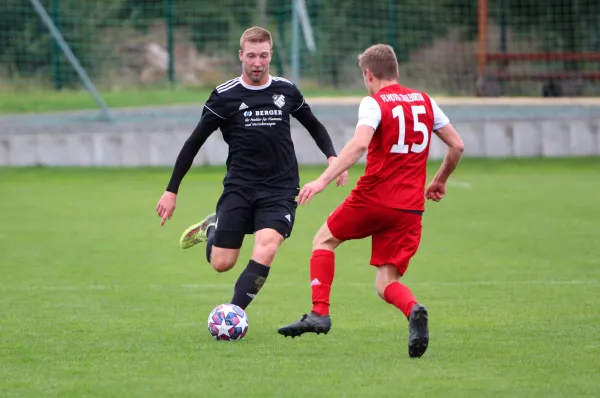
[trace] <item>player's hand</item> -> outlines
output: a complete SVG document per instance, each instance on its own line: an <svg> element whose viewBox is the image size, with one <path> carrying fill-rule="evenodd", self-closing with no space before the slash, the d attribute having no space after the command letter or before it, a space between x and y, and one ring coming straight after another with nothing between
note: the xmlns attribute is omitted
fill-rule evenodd
<svg viewBox="0 0 600 398"><path fill-rule="evenodd" d="M346 185L346 184L348 180L348 171L345 171L339 175L336 180L336 185L339 187Z"/></svg>
<svg viewBox="0 0 600 398"><path fill-rule="evenodd" d="M446 190L446 183L434 180L430 183L425 192L425 198L433 201L438 202L445 196Z"/></svg>
<svg viewBox="0 0 600 398"><path fill-rule="evenodd" d="M176 194L171 192L165 191L158 203L156 207L157 212L159 217L161 217L161 226L163 226L166 220L171 218L175 210L176 206Z"/></svg>
<svg viewBox="0 0 600 398"><path fill-rule="evenodd" d="M315 180L304 185L300 192L298 196L298 204L308 204L314 195L322 191L326 188L327 184L319 180Z"/></svg>

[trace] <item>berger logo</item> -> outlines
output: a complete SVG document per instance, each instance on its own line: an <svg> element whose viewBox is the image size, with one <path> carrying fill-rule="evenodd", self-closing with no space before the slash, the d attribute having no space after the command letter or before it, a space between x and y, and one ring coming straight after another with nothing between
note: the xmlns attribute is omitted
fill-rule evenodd
<svg viewBox="0 0 600 398"><path fill-rule="evenodd" d="M283 95L279 94L274 94L273 96L274 104L280 108L282 108L285 104L285 98Z"/></svg>
<svg viewBox="0 0 600 398"><path fill-rule="evenodd" d="M258 110L254 112L255 116L282 116L282 110L270 109L266 110Z"/></svg>
<svg viewBox="0 0 600 398"><path fill-rule="evenodd" d="M253 116L252 115L252 111L246 111L245 113L244 111L244 116L247 117Z"/></svg>

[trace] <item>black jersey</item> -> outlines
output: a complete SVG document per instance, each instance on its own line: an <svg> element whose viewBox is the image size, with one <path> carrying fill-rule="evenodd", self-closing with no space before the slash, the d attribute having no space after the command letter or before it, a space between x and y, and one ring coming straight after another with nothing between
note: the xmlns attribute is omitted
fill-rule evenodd
<svg viewBox="0 0 600 398"><path fill-rule="evenodd" d="M228 81L216 87L205 104L201 121L184 146L177 160L172 178L167 190L176 193L181 180L191 165L200 147L212 132L219 128L229 148L227 160L227 173L224 180L224 185L240 185L268 191L297 194L299 187L299 172L290 126L290 116L297 118L311 134L322 151L327 157L336 156L330 138L322 124L316 119L297 87L286 79L270 76L268 83L262 86L252 86L247 84L239 77Z"/></svg>
<svg viewBox="0 0 600 398"><path fill-rule="evenodd" d="M244 84L241 78L236 78L217 87L213 92L205 105L206 109L222 119L220 127L224 140L229 146L225 184L248 185L259 189L296 192L299 188L298 166L290 129L290 116L306 105L302 95L296 87L288 81L274 76L265 86L257 87Z"/></svg>

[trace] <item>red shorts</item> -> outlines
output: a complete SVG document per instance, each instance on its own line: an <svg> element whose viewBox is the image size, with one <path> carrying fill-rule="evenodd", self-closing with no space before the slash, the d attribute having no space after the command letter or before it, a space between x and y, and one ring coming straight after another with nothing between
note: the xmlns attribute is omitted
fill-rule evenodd
<svg viewBox="0 0 600 398"><path fill-rule="evenodd" d="M372 237L372 250L370 264L374 266L393 265L398 269L401 275L405 273L410 260L417 251L420 243L422 227L421 215L397 209L382 207L358 201L349 196L344 202L333 211L327 220L328 227L334 237L343 241Z"/></svg>

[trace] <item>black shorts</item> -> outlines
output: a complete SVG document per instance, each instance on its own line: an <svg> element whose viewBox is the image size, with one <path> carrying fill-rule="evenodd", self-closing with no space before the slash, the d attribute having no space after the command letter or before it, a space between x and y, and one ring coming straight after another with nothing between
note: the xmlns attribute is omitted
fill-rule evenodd
<svg viewBox="0 0 600 398"><path fill-rule="evenodd" d="M217 216L217 222L213 244L217 247L236 249L241 247L245 235L267 228L273 229L280 233L284 238L290 237L293 228L297 203L293 194L280 193L264 191L241 186L226 187L217 204L216 212Z"/></svg>

